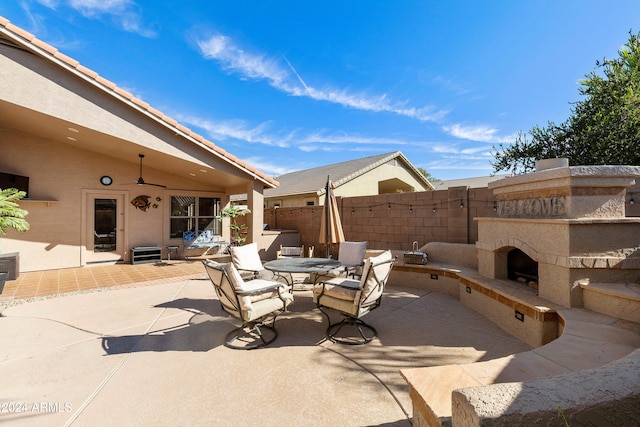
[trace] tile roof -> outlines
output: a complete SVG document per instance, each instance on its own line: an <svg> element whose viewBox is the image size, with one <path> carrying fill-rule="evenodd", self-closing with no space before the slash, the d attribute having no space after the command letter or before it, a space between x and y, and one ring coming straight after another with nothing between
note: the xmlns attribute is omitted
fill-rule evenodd
<svg viewBox="0 0 640 427"><path fill-rule="evenodd" d="M462 186L470 188L481 188L488 187L489 183L513 175L507 174L501 174L493 176L487 176L446 180L435 182L432 183L436 190L444 190L453 187L457 187Z"/></svg>
<svg viewBox="0 0 640 427"><path fill-rule="evenodd" d="M54 47L38 39L31 33L13 24L7 19L0 15L0 35L6 36L13 43L45 58L92 83L97 87L120 100L127 103L164 125L170 127L185 138L203 147L222 160L233 165L265 183L269 187L274 187L278 185L277 181L248 164L186 127L151 106L147 103L137 98L127 91L119 87L114 83L102 77L97 73L83 66L79 62L60 52Z"/></svg>
<svg viewBox="0 0 640 427"><path fill-rule="evenodd" d="M284 196L313 193L320 195L324 194L327 177L328 175L336 188L377 167L394 159L398 159L402 162L420 178L424 180L426 186L432 187L430 183L424 177L409 161L399 150L395 152L382 154L318 167L294 172L282 175L275 178L280 184L278 188L270 189L266 189L264 193L264 198Z"/></svg>

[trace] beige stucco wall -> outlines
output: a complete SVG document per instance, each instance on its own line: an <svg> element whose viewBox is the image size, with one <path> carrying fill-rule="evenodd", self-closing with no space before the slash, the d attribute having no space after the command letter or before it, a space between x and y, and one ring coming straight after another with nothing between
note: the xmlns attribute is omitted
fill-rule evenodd
<svg viewBox="0 0 640 427"><path fill-rule="evenodd" d="M399 162L392 161L375 168L360 176L342 185L335 189L335 195L342 197L349 197L379 194L379 182L394 179L400 180L405 183L415 191L426 191L430 188L425 188L423 184ZM325 203L322 200L321 204Z"/></svg>
<svg viewBox="0 0 640 427"><path fill-rule="evenodd" d="M392 190L390 192L395 193L396 188L404 192L412 192L427 191L432 190L424 185L422 181L418 180L413 173L405 167L403 163L395 160L379 166L335 188L334 193L335 197L351 197L375 195L381 194L378 183L390 180L403 181L397 185L391 185ZM319 196L315 193L306 194L291 196L282 196L265 199L268 207L272 207L276 204L283 208L288 207L295 207L308 206L308 202L316 206L324 205L325 198L324 194Z"/></svg>
<svg viewBox="0 0 640 427"><path fill-rule="evenodd" d="M0 145L2 149L0 160L0 171L29 177L29 198L35 201L21 201L20 206L29 211L30 231L23 233L12 231L0 238L0 246L4 252L20 252L20 271L27 271L80 266L83 253L83 192L116 193L124 195L125 207L125 230L122 237L126 243L127 257L130 247L149 244L161 246L182 243L179 239L169 240L169 211L171 195L196 195L222 198L223 204L227 196L220 192L207 192L208 188L203 184L145 167L145 181L168 184L168 189L150 186L139 186L135 184L138 174L138 165L36 136L1 126L0 131ZM135 208L128 202L135 197L142 194L151 196L151 200L160 206L144 212ZM102 174L114 177L114 183L107 188L98 182ZM170 188L188 188L193 191L177 191ZM156 197L162 198L160 202L155 201Z"/></svg>
<svg viewBox="0 0 640 427"><path fill-rule="evenodd" d="M280 208L292 207L311 206L317 206L324 203L324 198L322 197L319 198L315 193L312 195L295 196L287 197L281 197L265 199L265 207L274 207L276 206Z"/></svg>

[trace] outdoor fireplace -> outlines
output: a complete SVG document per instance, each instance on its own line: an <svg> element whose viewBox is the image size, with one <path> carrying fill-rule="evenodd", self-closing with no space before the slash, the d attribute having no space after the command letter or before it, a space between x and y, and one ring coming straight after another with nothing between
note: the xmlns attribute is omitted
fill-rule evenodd
<svg viewBox="0 0 640 427"><path fill-rule="evenodd" d="M640 166L568 166L567 160L553 159L551 168L537 167L537 172L501 179L489 184L497 200L497 217L478 218L478 238L476 245L478 256L478 273L486 278L509 280L537 287L539 296L555 303L570 307L583 307L581 286L589 283L636 282L640 274L640 253L637 236L640 232L640 218L625 218L626 189L640 177Z"/></svg>

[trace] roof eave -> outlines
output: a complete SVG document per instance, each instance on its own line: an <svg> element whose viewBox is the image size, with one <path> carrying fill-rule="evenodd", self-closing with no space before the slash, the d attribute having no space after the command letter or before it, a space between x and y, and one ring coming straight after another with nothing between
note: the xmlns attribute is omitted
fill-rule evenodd
<svg viewBox="0 0 640 427"><path fill-rule="evenodd" d="M50 61L72 73L107 94L126 104L161 125L170 129L176 134L201 147L221 160L239 169L248 175L260 181L267 187L274 188L278 186L278 182L237 158L208 140L155 109L145 102L137 98L127 91L120 88L112 82L102 77L95 72L83 66L77 61L63 54L52 46L38 39L32 34L16 26L0 15L0 32L20 46Z"/></svg>

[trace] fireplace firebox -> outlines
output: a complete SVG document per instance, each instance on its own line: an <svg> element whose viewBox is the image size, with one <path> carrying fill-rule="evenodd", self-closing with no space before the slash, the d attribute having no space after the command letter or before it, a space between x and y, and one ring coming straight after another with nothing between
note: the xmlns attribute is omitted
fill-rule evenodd
<svg viewBox="0 0 640 427"><path fill-rule="evenodd" d="M507 261L508 279L521 283L538 290L538 263L521 250L516 248L508 252Z"/></svg>

